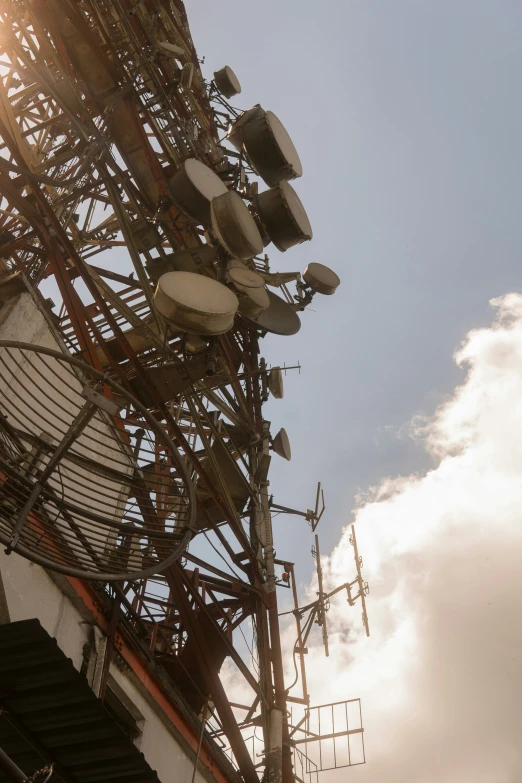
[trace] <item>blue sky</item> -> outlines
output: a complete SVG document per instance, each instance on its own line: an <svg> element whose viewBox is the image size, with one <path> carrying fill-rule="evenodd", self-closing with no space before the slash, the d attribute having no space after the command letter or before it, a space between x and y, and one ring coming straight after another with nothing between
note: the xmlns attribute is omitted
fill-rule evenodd
<svg viewBox="0 0 522 783"><path fill-rule="evenodd" d="M468 329L490 322L488 299L521 287L522 223L518 217L522 183L520 144L522 133L520 36L522 11L520 2L472 0L389 0L310 3L306 0L281 0L254 4L244 0L200 1L186 4L193 37L207 77L224 64L234 67L244 90L234 101L242 109L258 102L277 113L290 131L302 159L305 175L295 184L311 220L315 239L284 254L270 253L274 269L303 270L312 259L332 266L343 280L334 298L317 296L298 336L265 340L267 362L303 363L303 373L288 375L285 399L268 407L275 427L286 426L294 453L292 463L273 463L272 486L279 502L305 507L311 504L314 482L323 480L329 509L320 527L325 552L331 549L350 516L355 494L389 475L425 469L430 459L405 434L412 414L430 412L463 376L451 359ZM287 518L280 522L280 554L299 560L303 579L311 561L308 555L310 539L301 521Z"/></svg>
<svg viewBox="0 0 522 783"><path fill-rule="evenodd" d="M289 432L293 451L291 464L274 458L271 479L277 502L304 508L311 505L317 479L324 483L328 507L320 527L322 551L334 555L324 568L329 586L352 576L351 548L342 530L351 520L358 493L380 487L356 515L359 543L371 589L368 606L372 635L367 641L360 627L360 614L341 601L330 610L331 654L327 667L318 639L311 640L308 671L313 703L362 696L368 764L348 772L351 780L378 783L519 783L522 773L520 746L520 667L515 651L520 649L520 477L522 430L522 299L518 297L497 300L503 325L492 325L491 299L522 290L522 222L520 215L522 183L522 4L517 0L382 0L309 1L188 0L186 8L206 76L227 63L237 72L244 90L234 103L244 109L258 102L275 112L288 128L300 153L305 175L295 184L312 222L314 240L284 254L270 253L273 269L303 270L309 261L322 261L336 270L343 282L335 297L316 297L297 337L265 339L264 354L271 364L302 362L302 374L288 374L285 399L269 403L266 415ZM275 519L278 556L295 560L304 591L312 575L311 538L302 519ZM410 437L412 418L434 415L421 437ZM323 780L334 783L348 777L343 771ZM296 635L289 629L284 638L288 650ZM453 356L466 340L458 364Z"/></svg>

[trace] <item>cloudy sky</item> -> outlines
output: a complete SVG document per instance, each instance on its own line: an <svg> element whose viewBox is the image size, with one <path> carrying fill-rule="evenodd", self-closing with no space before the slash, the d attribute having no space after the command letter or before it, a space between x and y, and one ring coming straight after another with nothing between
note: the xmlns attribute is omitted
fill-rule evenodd
<svg viewBox="0 0 522 783"><path fill-rule="evenodd" d="M368 641L359 631L359 613L340 599L329 611L333 650L326 670L316 636L307 661L313 702L361 696L368 763L330 779L377 783L518 783L522 778L520 674L521 523L522 347L522 221L519 216L522 185L522 46L522 4L517 0L324 0L320 4L302 0L202 0L186 2L195 41L207 74L226 63L235 69L244 87L235 104L243 109L257 102L281 116L301 153L305 176L296 184L314 228L314 242L271 258L274 269L301 270L313 259L334 267L343 280L336 297L316 299L297 337L265 340L266 359L272 363L301 361L303 371L288 375L285 400L272 403L269 412L275 427L286 426L292 442L293 462L275 464L271 483L277 502L305 508L312 503L314 482L323 480L328 507L320 528L328 582L332 587L352 577L352 553L345 528L354 518L371 592L368 605L372 635ZM275 521L279 556L297 561L303 595L313 592L310 534L301 520L281 516Z"/></svg>

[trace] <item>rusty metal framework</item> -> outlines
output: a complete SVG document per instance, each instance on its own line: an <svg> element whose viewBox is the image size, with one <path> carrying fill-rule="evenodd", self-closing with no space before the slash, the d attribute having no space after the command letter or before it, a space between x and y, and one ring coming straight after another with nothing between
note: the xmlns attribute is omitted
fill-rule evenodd
<svg viewBox="0 0 522 783"><path fill-rule="evenodd" d="M299 762L310 776L314 764L305 760L289 724L288 700L309 708L304 661L306 642L313 620L324 619L326 595L322 589L303 630L292 563L275 560L270 509L299 513L273 503L267 493L272 437L261 406L267 400L270 369L260 354L261 329L238 316L232 329L201 352L190 352L184 335L170 329L153 306L154 285L173 252L202 250L205 232L172 206L167 182L187 158L196 158L211 167L224 181L245 189L250 171L242 158L222 145L219 134L237 112L202 76L182 0L2 0L0 6L0 301L6 302L29 289L57 339L74 358L92 367L97 378L111 378L112 391L105 394L120 404L120 418L133 437L149 444L150 476L165 475L165 454L145 410L162 426L193 489L197 508L190 524L192 543L175 562L155 574L95 588L113 603L109 637L100 671L97 691L102 698L115 634L121 622L134 629L207 728L206 735L229 749L243 781L294 782ZM303 696L289 694L284 677L276 589L279 584L293 590ZM225 662L241 681L242 703L231 700L219 674ZM273 280L296 309L303 309L309 299L289 292L286 284L297 276ZM346 586L350 603L365 595L357 554L357 579ZM315 529L320 517L318 492L315 512L302 513ZM266 257L252 259L252 267L271 274ZM263 738L251 752L248 737L254 726ZM162 510L171 509L174 501L163 489ZM149 479L140 477L142 493Z"/></svg>

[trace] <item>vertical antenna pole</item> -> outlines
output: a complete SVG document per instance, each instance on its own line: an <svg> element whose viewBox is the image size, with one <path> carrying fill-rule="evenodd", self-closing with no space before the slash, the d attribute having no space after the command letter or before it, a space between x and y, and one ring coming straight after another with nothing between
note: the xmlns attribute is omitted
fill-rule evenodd
<svg viewBox="0 0 522 783"><path fill-rule="evenodd" d="M362 617L366 632L368 638L370 635L368 618L366 610L365 593L365 588L361 571L361 557L359 556L354 526L351 526L352 534L352 541L354 548L354 555L357 572L357 577L362 605Z"/></svg>
<svg viewBox="0 0 522 783"><path fill-rule="evenodd" d="M325 600L323 588L323 579L322 568L320 558L319 539L317 534L315 534L315 543L317 567L318 585L319 589L318 614L318 624L321 625L326 657L329 657L328 636L326 621L326 617Z"/></svg>
<svg viewBox="0 0 522 783"><path fill-rule="evenodd" d="M301 617L298 611L298 600L297 589L295 581L295 575L294 566L292 563L290 572L291 576L292 588L294 603L294 614L296 622L298 644L299 646L299 655L301 675L302 684L303 698L306 702L309 702L309 698L307 688L306 673L306 669L304 657L304 646L302 634Z"/></svg>

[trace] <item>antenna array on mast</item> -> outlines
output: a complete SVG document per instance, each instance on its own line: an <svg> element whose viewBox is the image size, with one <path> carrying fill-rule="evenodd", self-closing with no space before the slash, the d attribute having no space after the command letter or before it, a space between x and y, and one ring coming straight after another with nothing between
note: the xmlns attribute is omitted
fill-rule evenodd
<svg viewBox="0 0 522 783"><path fill-rule="evenodd" d="M303 654L314 619L321 627L328 656L327 613L331 596L346 587L350 605L360 599L367 633L366 586L352 528L357 578L332 592L325 592L316 529L326 508L320 483L313 511L300 512L274 503L269 494L269 470L273 454L291 460L290 440L284 427L273 433L262 408L268 398L283 399L283 367L269 367L260 354L260 341L267 333L289 337L300 331L301 315L316 295L333 295L341 281L331 269L313 261L303 273L272 270L265 248L272 246L283 252L312 239L311 224L293 182L304 173L299 155L279 117L258 105L241 112L228 103L242 88L230 66L217 70L210 84L203 79L182 2L116 0L20 0L0 8L0 363L0 539L9 549L48 569L62 572L92 590L113 619L96 692L103 695L120 625L148 647L193 717L201 716L207 739L227 743L242 781L295 782L300 751L292 737L287 701L309 705ZM299 609L293 565L276 559L272 510L303 515L315 534L319 589L317 602ZM293 697L285 685L277 596L277 585L293 587L303 698ZM226 658L236 669L250 700L241 719L226 692L219 672ZM246 735L252 726L261 728L262 740L249 749ZM252 642L246 654L240 638L250 626ZM281 564L287 580L277 578Z"/></svg>

